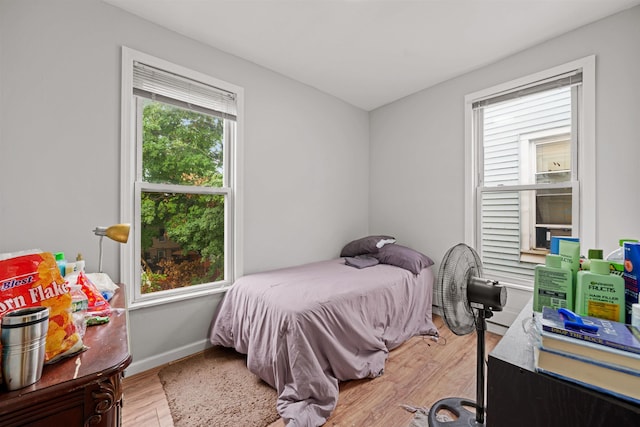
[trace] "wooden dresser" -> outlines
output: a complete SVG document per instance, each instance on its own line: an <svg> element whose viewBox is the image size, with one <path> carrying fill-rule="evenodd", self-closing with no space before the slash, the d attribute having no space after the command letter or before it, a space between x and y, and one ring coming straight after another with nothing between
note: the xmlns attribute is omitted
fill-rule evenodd
<svg viewBox="0 0 640 427"><path fill-rule="evenodd" d="M84 342L88 349L78 355L44 367L41 379L37 383L19 390L8 392L0 387L0 426L40 426L44 427L107 426L120 426L121 412L122 390L121 382L124 369L132 362L128 346L124 293L126 289L122 285L111 300L111 306L115 309L108 324L87 327Z"/></svg>

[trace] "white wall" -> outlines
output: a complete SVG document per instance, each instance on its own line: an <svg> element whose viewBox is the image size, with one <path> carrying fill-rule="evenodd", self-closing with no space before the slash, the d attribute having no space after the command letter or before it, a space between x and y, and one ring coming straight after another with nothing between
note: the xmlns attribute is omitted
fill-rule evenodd
<svg viewBox="0 0 640 427"><path fill-rule="evenodd" d="M616 247L620 237L640 237L640 194L637 174L640 157L640 87L638 80L640 62L640 6L571 32L475 71L414 94L370 113L371 163L370 225L372 230L382 230L433 256L437 267L447 249L456 243L464 241L464 95L591 55L596 54L596 142L597 146L596 183L597 222L596 245L608 252Z"/></svg>
<svg viewBox="0 0 640 427"><path fill-rule="evenodd" d="M237 85L245 89L244 190L244 273L335 257L344 243L368 232L368 114L328 95L260 67L164 29L97 0L0 0L0 253L35 247L50 251L63 251L70 257L82 251L89 271L97 270L98 240L91 231L96 226L120 222L120 53L122 44ZM129 312L134 371L203 349L211 316L220 296L208 297ZM115 281L119 279L118 244L105 239L104 269Z"/></svg>

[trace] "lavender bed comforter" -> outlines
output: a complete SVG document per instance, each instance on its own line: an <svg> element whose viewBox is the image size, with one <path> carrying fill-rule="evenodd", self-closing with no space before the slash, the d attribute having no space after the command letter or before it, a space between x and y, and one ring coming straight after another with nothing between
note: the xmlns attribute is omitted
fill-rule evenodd
<svg viewBox="0 0 640 427"><path fill-rule="evenodd" d="M430 268L425 269L418 275L397 267L381 264L368 268L358 269L345 265L343 258L250 275L238 279L220 304L214 317L210 336L211 344L234 348L239 352L246 354L248 369L276 389L278 394L277 410L289 427L322 426L337 405L339 381L378 376L382 374L389 351L415 335L437 333L432 321L432 288L434 276Z"/></svg>

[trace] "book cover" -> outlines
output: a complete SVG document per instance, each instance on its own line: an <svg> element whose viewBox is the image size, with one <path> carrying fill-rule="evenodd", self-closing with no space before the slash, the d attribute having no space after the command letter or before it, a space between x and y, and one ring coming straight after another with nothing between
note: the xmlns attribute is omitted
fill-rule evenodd
<svg viewBox="0 0 640 427"><path fill-rule="evenodd" d="M540 321L540 325L543 331L571 338L572 339L609 347L636 354L640 354L640 342L634 335L633 330L633 326L610 320L601 319L587 316L581 316L583 323L587 325L597 326L598 330L594 332L565 327L565 319L557 310L544 306L542 313L542 317Z"/></svg>
<svg viewBox="0 0 640 427"><path fill-rule="evenodd" d="M534 346L534 362L537 371L564 380L576 383L591 389L609 394L636 403L640 403L640 373L621 369L612 369L606 366L567 356L540 348Z"/></svg>

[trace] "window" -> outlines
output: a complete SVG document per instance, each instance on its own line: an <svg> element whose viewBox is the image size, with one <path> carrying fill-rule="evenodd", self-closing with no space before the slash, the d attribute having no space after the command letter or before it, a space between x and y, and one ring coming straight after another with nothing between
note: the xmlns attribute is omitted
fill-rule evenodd
<svg viewBox="0 0 640 427"><path fill-rule="evenodd" d="M585 244L593 244L595 234L593 182L594 158L592 117L594 113L594 58L590 57L531 76L466 96L467 150L467 213L466 240L478 251L483 263L485 275L525 286L531 286L535 264L544 263L552 236L569 235L580 237Z"/></svg>
<svg viewBox="0 0 640 427"><path fill-rule="evenodd" d="M123 254L123 276L131 283L133 304L169 300L226 288L238 273L238 199L237 194L238 108L242 92L239 88L193 71L127 48L123 48L123 214L133 226L130 252Z"/></svg>

